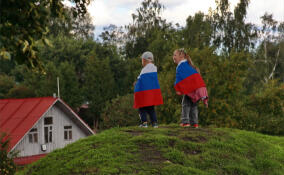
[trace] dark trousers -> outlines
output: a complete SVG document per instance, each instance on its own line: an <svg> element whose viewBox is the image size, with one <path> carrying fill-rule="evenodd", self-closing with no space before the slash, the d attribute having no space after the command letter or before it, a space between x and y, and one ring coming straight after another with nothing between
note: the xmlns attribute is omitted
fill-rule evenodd
<svg viewBox="0 0 284 175"><path fill-rule="evenodd" d="M147 122L147 113L150 117L151 123L156 123L157 121L157 117L156 115L154 106L145 106L147 107L143 107L138 109L139 113L142 123L145 122Z"/></svg>

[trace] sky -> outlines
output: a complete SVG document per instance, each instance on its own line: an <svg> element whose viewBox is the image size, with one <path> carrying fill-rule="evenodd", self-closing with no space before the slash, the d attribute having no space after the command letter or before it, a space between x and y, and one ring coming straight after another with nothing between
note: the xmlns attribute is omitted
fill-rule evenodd
<svg viewBox="0 0 284 175"><path fill-rule="evenodd" d="M142 0L93 0L89 6L88 5L88 10L91 15L93 22L95 26L95 38L103 31L103 27L113 24L117 26L122 26L130 24L132 20L131 14L136 13L136 9L140 7ZM178 23L182 26L184 26L186 22L186 18L190 15L194 15L196 12L200 11L207 14L210 7L213 9L216 9L215 0L160 0L160 3L164 5L165 8L161 15L167 22L171 22L174 24ZM260 17L266 12L273 15L274 19L278 21L284 21L284 0L250 0L246 21L249 22L260 25L261 21ZM238 0L229 0L231 6L231 10L240 1Z"/></svg>

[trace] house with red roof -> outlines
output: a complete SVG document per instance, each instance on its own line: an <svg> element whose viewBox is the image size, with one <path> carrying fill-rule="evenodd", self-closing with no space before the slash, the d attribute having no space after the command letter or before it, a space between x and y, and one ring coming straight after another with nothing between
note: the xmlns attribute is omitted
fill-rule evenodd
<svg viewBox="0 0 284 175"><path fill-rule="evenodd" d="M18 157L14 160L16 164L21 165L27 164L35 161L44 156L55 149L62 148L67 145L80 139L95 134L92 130L72 109L59 98L49 97L41 97L39 98L11 99L0 99L0 133L4 131L7 135L6 139L10 138L9 152L14 151L18 151Z"/></svg>

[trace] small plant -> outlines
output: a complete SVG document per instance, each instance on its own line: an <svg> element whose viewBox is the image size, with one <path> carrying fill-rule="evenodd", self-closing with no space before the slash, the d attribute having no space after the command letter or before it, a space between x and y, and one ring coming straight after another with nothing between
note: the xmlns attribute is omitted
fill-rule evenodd
<svg viewBox="0 0 284 175"><path fill-rule="evenodd" d="M7 138L7 135L4 133L0 133L0 167L0 174L3 175L11 175L15 174L16 170L16 166L13 161L13 158L17 155L14 153L8 153L8 151L9 139L5 139Z"/></svg>

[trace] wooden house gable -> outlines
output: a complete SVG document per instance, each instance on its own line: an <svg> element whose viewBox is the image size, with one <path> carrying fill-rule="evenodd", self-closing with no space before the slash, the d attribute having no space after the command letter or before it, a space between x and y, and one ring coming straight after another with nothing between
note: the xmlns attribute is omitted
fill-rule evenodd
<svg viewBox="0 0 284 175"><path fill-rule="evenodd" d="M45 154L59 148L62 148L68 144L76 141L89 135L93 134L89 127L85 126L84 122L80 121L81 119L71 110L62 102L58 100L57 102L46 111L29 131L25 135L22 139L13 149L19 151L19 157L30 156L32 155Z"/></svg>

